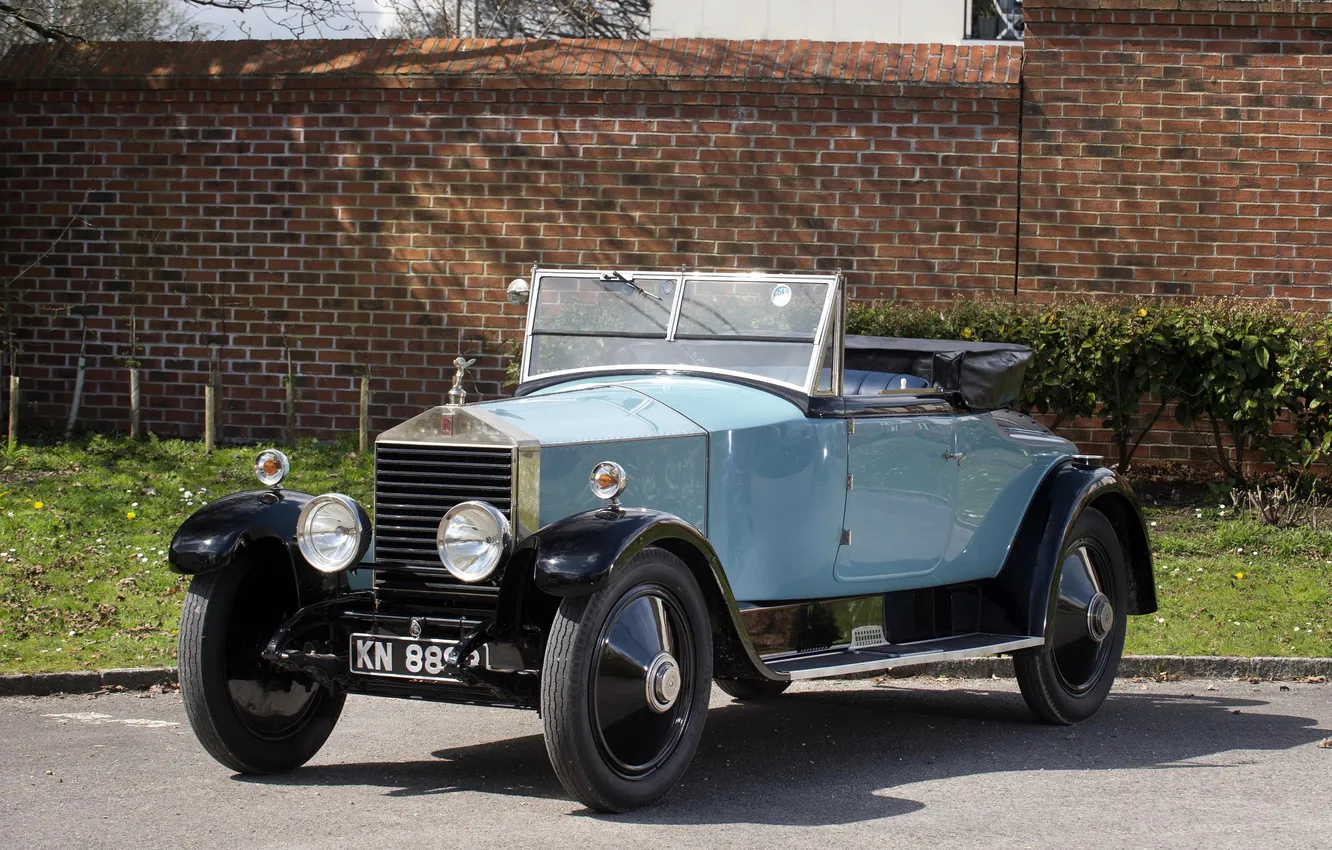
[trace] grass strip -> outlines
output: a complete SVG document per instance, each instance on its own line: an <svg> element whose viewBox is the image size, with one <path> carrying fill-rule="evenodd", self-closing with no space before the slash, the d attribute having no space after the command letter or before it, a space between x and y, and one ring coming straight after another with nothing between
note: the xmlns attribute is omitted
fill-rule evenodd
<svg viewBox="0 0 1332 850"><path fill-rule="evenodd" d="M198 442L150 439L140 442L98 435L58 445L23 447L0 462L0 673L20 673L173 665L180 604L187 580L166 570L166 552L174 530L191 512L227 493L256 487L251 462L260 447L228 448L207 456ZM1160 608L1156 615L1131 618L1126 652L1134 654L1332 657L1332 531L1310 528L1277 529L1222 507L1149 508ZM314 493L339 490L371 506L373 460L356 454L353 442L301 443L288 451L293 467L287 486Z"/></svg>

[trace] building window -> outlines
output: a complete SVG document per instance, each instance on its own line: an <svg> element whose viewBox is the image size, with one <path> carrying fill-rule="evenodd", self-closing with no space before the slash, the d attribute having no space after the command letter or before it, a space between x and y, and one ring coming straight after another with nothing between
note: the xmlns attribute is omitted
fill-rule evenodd
<svg viewBox="0 0 1332 850"><path fill-rule="evenodd" d="M969 26L968 38L978 40L1002 40L1006 41L1023 40L1024 25L1022 0L968 0L969 12L968 20Z"/></svg>

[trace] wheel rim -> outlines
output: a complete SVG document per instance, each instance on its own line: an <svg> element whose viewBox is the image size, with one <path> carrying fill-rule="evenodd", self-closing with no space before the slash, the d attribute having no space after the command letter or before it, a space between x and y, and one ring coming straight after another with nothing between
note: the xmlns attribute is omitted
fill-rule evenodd
<svg viewBox="0 0 1332 850"><path fill-rule="evenodd" d="M1100 682L1114 651L1117 616L1112 604L1113 576L1108 555L1095 540L1084 540L1071 547L1063 560L1053 634L1053 663L1061 686L1071 694L1078 695L1088 692Z"/></svg>
<svg viewBox="0 0 1332 850"><path fill-rule="evenodd" d="M598 639L591 669L591 715L598 746L608 765L625 778L642 778L668 759L675 750L688 723L695 685L693 640L684 611L675 597L665 586L646 584L620 600L607 618Z"/></svg>
<svg viewBox="0 0 1332 850"><path fill-rule="evenodd" d="M223 658L228 693L237 718L253 735L270 740L281 740L301 730L322 699L323 691L314 682L301 682L264 661L261 653L275 630L296 610L295 587L283 587L261 566L253 569L238 587L232 601L232 615L228 623Z"/></svg>

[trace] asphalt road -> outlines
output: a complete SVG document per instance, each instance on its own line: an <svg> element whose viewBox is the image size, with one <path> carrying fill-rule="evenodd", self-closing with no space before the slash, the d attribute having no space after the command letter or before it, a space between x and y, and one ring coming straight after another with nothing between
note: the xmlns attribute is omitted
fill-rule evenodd
<svg viewBox="0 0 1332 850"><path fill-rule="evenodd" d="M1122 681L1096 719L1073 729L1035 726L1010 681L865 680L801 685L769 704L738 706L716 691L701 749L682 786L657 807L623 816L595 816L567 798L547 763L538 717L530 713L352 697L333 739L308 767L283 778L248 779L231 775L197 747L176 694L0 698L0 848L256 848L577 847L581 848L772 847L1072 848L1137 847L1332 848L1332 751L1318 745L1332 734L1332 685L1192 681L1166 684Z"/></svg>

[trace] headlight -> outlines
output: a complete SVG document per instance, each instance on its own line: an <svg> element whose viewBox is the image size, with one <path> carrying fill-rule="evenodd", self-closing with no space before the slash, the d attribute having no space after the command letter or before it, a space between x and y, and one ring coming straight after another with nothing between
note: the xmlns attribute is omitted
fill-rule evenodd
<svg viewBox="0 0 1332 850"><path fill-rule="evenodd" d="M289 473L289 461L283 452L273 449L262 451L256 458L254 468L255 473L260 483L270 487L278 487Z"/></svg>
<svg viewBox="0 0 1332 850"><path fill-rule="evenodd" d="M502 558L509 550L512 540L509 521L498 509L484 502L468 501L459 504L449 510L440 522L437 533L437 547L441 561L453 576L465 582L477 582L488 578L499 565Z"/></svg>
<svg viewBox="0 0 1332 850"><path fill-rule="evenodd" d="M596 464L590 475L590 486L593 494L598 498L605 500L615 500L621 495L627 486L627 477L625 471L618 463L607 461Z"/></svg>
<svg viewBox="0 0 1332 850"><path fill-rule="evenodd" d="M302 508L297 524L297 543L302 554L311 565L322 572L334 573L351 567L361 556L361 544L366 532L366 520L364 512L354 500L342 494L330 493L315 497Z"/></svg>

